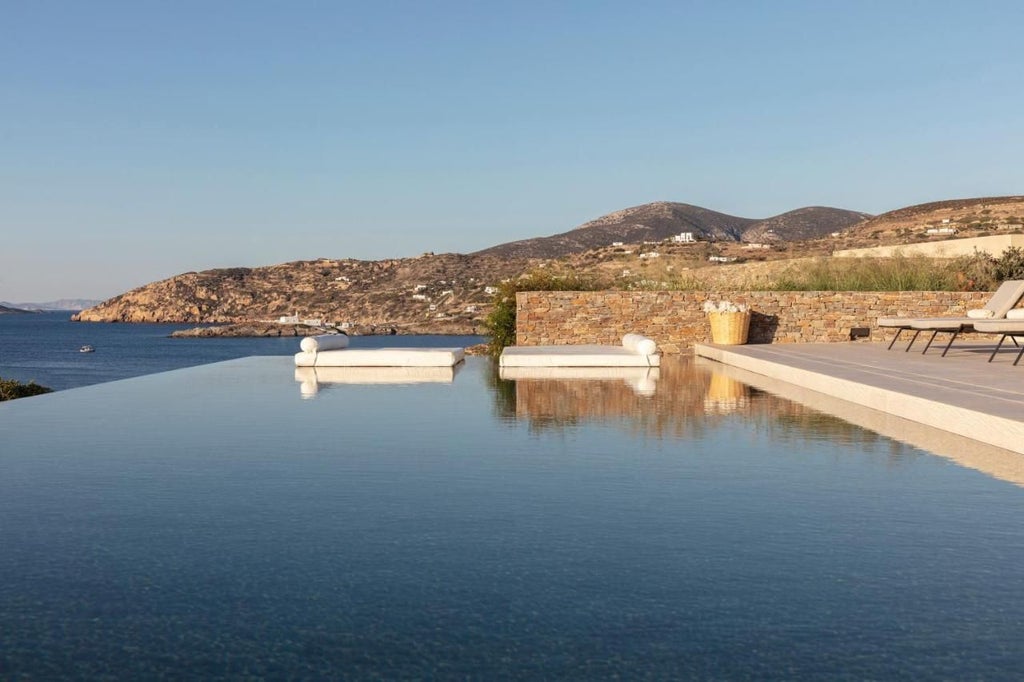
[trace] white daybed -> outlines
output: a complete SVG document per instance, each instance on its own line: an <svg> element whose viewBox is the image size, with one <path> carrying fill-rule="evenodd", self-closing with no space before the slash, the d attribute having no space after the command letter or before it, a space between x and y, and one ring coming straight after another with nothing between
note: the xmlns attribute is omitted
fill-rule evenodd
<svg viewBox="0 0 1024 682"><path fill-rule="evenodd" d="M346 347L348 342L340 342L335 335L328 335L326 343L323 336L305 338L301 345L303 350L294 356L296 366L301 367L451 367L464 360L464 348L398 348L354 349Z"/></svg>
<svg viewBox="0 0 1024 682"><path fill-rule="evenodd" d="M660 367L660 358L654 341L638 334L625 334L621 346L597 345L517 346L505 348L499 360L500 367Z"/></svg>

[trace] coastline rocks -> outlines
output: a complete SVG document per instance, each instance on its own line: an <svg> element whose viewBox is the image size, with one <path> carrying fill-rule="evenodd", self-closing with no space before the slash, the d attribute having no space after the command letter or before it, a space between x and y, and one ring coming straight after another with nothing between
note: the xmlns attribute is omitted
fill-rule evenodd
<svg viewBox="0 0 1024 682"><path fill-rule="evenodd" d="M298 324L244 323L237 324L202 327L176 331L169 334L173 338L220 337L303 337L327 333L331 333L331 329L326 330L322 328Z"/></svg>
<svg viewBox="0 0 1024 682"><path fill-rule="evenodd" d="M255 337L302 337L334 333L344 333L351 336L400 335L470 335L484 333L474 325L434 323L401 326L395 325L352 325L343 330L334 327L311 326L300 324L285 324L262 322L247 322L223 325L207 326L175 331L169 335L173 338Z"/></svg>

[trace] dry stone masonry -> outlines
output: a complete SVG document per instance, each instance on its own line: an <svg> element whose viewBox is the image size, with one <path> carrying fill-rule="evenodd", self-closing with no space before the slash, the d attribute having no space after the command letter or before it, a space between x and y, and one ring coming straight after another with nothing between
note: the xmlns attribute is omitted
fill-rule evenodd
<svg viewBox="0 0 1024 682"><path fill-rule="evenodd" d="M599 291L595 292L543 291L517 293L517 345L618 344L625 333L636 332L655 339L665 354L677 354L689 350L693 344L710 342L710 328L702 308L705 301L728 301L745 304L753 311L748 343L794 343L850 341L852 328L869 328L868 340L879 341L892 335L874 326L878 317L889 316L923 317L961 316L970 308L982 307L992 294L983 292L666 292Z"/></svg>

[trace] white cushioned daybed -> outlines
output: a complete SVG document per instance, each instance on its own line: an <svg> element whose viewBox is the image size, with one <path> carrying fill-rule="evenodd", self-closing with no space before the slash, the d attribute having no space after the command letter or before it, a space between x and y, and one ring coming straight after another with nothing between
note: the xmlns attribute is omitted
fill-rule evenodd
<svg viewBox="0 0 1024 682"><path fill-rule="evenodd" d="M660 358L654 341L638 334L625 334L621 346L601 345L513 346L504 349L499 360L500 367L660 367Z"/></svg>
<svg viewBox="0 0 1024 682"><path fill-rule="evenodd" d="M300 346L304 349L294 356L296 366L301 367L451 367L464 360L464 348L399 348L353 349L347 347L347 341L340 341L337 337L348 338L343 335L327 335L304 338Z"/></svg>

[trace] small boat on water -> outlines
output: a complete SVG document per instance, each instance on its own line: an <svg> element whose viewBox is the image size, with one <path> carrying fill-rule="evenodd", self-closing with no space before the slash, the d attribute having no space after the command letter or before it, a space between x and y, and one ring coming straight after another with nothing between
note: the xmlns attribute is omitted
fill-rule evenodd
<svg viewBox="0 0 1024 682"><path fill-rule="evenodd" d="M79 350L79 352L84 353L90 353L95 351L94 347L90 345L86 344L87 345L82 345Z"/></svg>

